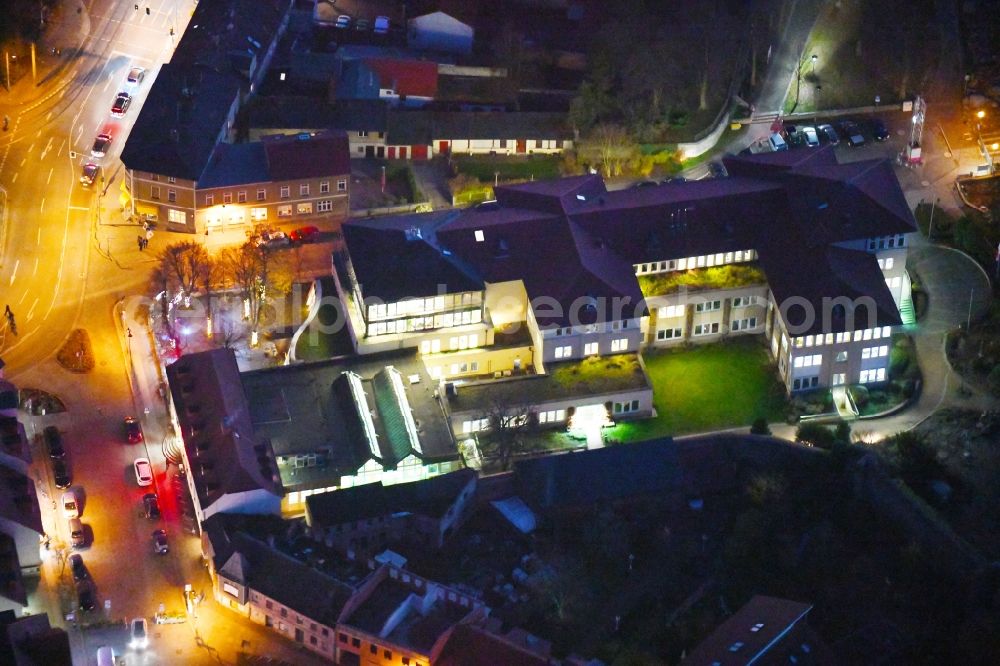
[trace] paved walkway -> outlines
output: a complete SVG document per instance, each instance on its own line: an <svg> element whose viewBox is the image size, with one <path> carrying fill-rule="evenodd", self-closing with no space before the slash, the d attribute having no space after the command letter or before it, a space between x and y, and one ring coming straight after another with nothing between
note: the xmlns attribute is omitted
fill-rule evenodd
<svg viewBox="0 0 1000 666"><path fill-rule="evenodd" d="M420 161L414 160L410 162L416 184L427 198L434 210L452 207L447 182L447 166L443 160L439 158L428 161Z"/></svg>

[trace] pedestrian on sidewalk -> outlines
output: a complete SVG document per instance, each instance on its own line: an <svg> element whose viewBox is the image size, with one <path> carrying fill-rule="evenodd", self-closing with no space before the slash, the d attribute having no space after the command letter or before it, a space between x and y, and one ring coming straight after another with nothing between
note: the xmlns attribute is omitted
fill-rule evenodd
<svg viewBox="0 0 1000 666"><path fill-rule="evenodd" d="M140 235L141 236L137 236L137 242L138 248L140 251L144 250L144 245L145 239L144 237Z"/></svg>

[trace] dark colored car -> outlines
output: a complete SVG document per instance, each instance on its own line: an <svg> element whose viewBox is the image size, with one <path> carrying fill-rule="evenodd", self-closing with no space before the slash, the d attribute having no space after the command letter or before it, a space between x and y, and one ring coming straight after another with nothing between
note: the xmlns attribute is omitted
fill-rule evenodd
<svg viewBox="0 0 1000 666"><path fill-rule="evenodd" d="M311 242L317 240L320 234L320 230L315 226L307 226L294 229L289 235L290 242Z"/></svg>
<svg viewBox="0 0 1000 666"><path fill-rule="evenodd" d="M157 554L165 554L169 552L169 547L165 530L159 529L152 532L152 538L154 550Z"/></svg>
<svg viewBox="0 0 1000 666"><path fill-rule="evenodd" d="M111 135L107 133L101 133L96 137L91 150L91 156L99 158L105 156L113 140Z"/></svg>
<svg viewBox="0 0 1000 666"><path fill-rule="evenodd" d="M124 425L128 443L138 443L143 441L143 434L141 426L135 418L130 416L124 419Z"/></svg>
<svg viewBox="0 0 1000 666"><path fill-rule="evenodd" d="M89 162L82 166L82 172L80 178L80 183L86 186L92 185L96 179L99 171L99 165Z"/></svg>
<svg viewBox="0 0 1000 666"><path fill-rule="evenodd" d="M720 162L710 162L708 166L709 173L713 178L727 177L728 175L724 165Z"/></svg>
<svg viewBox="0 0 1000 666"><path fill-rule="evenodd" d="M143 504L146 518L153 520L159 519L161 516L161 512L158 503L158 496L154 493L148 493L143 496Z"/></svg>
<svg viewBox="0 0 1000 666"><path fill-rule="evenodd" d="M661 182L663 184L678 183L682 183L687 182L687 178L680 176L676 176L663 179Z"/></svg>
<svg viewBox="0 0 1000 666"><path fill-rule="evenodd" d="M92 585L88 582L80 582L77 587L79 609L86 611L92 611L96 606L96 595Z"/></svg>
<svg viewBox="0 0 1000 666"><path fill-rule="evenodd" d="M64 459L55 459L52 467L54 480L56 487L62 489L68 488L71 484L71 476L69 472L68 465Z"/></svg>
<svg viewBox="0 0 1000 666"><path fill-rule="evenodd" d="M856 147L865 144L865 139L859 126L854 121L845 121L840 124L841 133L845 136L849 146Z"/></svg>
<svg viewBox="0 0 1000 666"><path fill-rule="evenodd" d="M637 188L641 188L654 187L658 186L658 183L654 181L650 181L641 181L637 183L632 187Z"/></svg>
<svg viewBox="0 0 1000 666"><path fill-rule="evenodd" d="M877 118L872 120L872 133L875 140L879 142L887 140L890 134L887 128L882 120Z"/></svg>
<svg viewBox="0 0 1000 666"><path fill-rule="evenodd" d="M840 140L836 131L831 124L823 124L816 127L822 139L832 145L838 145Z"/></svg>
<svg viewBox="0 0 1000 666"><path fill-rule="evenodd" d="M47 426L43 432L43 437L47 446L50 457L54 459L63 458L65 455L65 450L62 441L61 434L56 426Z"/></svg>
<svg viewBox="0 0 1000 666"><path fill-rule="evenodd" d="M87 580L90 576L88 571L80 554L74 554L69 557L69 562L73 578L77 583Z"/></svg>
<svg viewBox="0 0 1000 666"><path fill-rule="evenodd" d="M127 93L121 92L117 94L111 110L111 115L118 117L122 117L126 114L131 102L131 96Z"/></svg>

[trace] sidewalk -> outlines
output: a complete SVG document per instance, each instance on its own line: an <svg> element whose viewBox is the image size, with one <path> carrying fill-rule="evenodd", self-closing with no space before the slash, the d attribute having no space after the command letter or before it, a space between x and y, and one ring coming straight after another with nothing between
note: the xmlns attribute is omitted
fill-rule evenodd
<svg viewBox="0 0 1000 666"><path fill-rule="evenodd" d="M36 63L37 81L32 80L30 51L26 48L23 54L18 55L17 73L12 65L12 84L10 90L0 86L0 111L17 113L18 108L32 103L44 96L54 94L70 83L70 79L58 81L62 73L69 69L76 60L91 29L90 17L86 7L80 0L61 0L47 13L44 30L36 47ZM62 52L58 55L52 53L52 48Z"/></svg>

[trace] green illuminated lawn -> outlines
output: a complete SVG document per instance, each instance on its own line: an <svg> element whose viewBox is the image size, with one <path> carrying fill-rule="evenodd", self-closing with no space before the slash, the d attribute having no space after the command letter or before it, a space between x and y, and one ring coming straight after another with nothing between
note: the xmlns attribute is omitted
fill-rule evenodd
<svg viewBox="0 0 1000 666"><path fill-rule="evenodd" d="M632 423L624 423L608 431L608 437L620 440L641 440L667 435L676 435L750 425L754 419L762 416L771 421L783 420L786 403L784 391L778 381L776 372L760 336L751 336L720 343L674 350L647 352L643 358L654 389L654 403L658 417Z"/></svg>
<svg viewBox="0 0 1000 666"><path fill-rule="evenodd" d="M694 290L701 289L726 289L766 283L766 276L756 263L732 264L722 266L697 268L683 271L674 271L638 276L639 286L644 296L648 297L673 293L683 287Z"/></svg>

